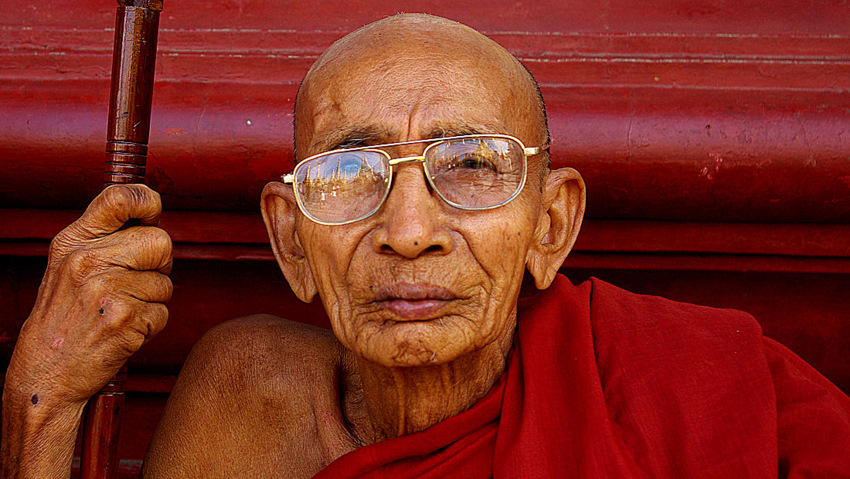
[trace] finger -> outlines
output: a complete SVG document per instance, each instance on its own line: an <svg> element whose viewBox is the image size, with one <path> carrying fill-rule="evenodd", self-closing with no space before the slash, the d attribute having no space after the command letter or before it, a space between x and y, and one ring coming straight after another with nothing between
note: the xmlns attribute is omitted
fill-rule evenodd
<svg viewBox="0 0 850 479"><path fill-rule="evenodd" d="M161 303L154 303L136 302L133 308L133 314L128 325L132 334L128 336L128 340L127 349L132 353L136 353L140 347L148 342L166 327L169 314L167 307Z"/></svg>
<svg viewBox="0 0 850 479"><path fill-rule="evenodd" d="M119 266L127 269L139 271L158 271L165 274L169 274L172 267L172 242L168 233L159 228L151 226L147 227L133 227L113 234L106 238L98 255L103 258L105 263L114 266Z"/></svg>
<svg viewBox="0 0 850 479"><path fill-rule="evenodd" d="M139 219L143 225L154 225L158 224L162 208L159 194L145 185L137 184L111 185L104 190L93 200L80 218L60 233L82 241L94 239L116 232L130 219Z"/></svg>
<svg viewBox="0 0 850 479"><path fill-rule="evenodd" d="M164 303L170 300L173 292L173 285L169 277L164 274L154 271L125 271L118 273L104 273L104 281L110 284L116 294L123 295L140 301L154 303Z"/></svg>
<svg viewBox="0 0 850 479"><path fill-rule="evenodd" d="M132 338L139 335L146 336L159 332L164 326L167 319L167 307L162 303L171 297L171 283L166 276L154 272L113 271L90 278L81 288L77 299L86 320L78 325L97 337L103 338L114 337L122 338L121 342L126 347L132 344L141 345L144 338ZM160 299L163 301L149 301L145 299Z"/></svg>
<svg viewBox="0 0 850 479"><path fill-rule="evenodd" d="M79 284L96 275L103 274L117 267L124 271L128 270L145 271L157 271L164 274L169 274L172 267L172 246L170 237L165 231L155 227L135 227L112 234L107 237L94 241L90 245L74 248L64 256L59 255L52 269L57 271L60 266L65 278Z"/></svg>
<svg viewBox="0 0 850 479"><path fill-rule="evenodd" d="M164 329L167 323L169 315L169 312L165 304L159 303L144 303L139 312L139 319L140 330L144 335L145 338L144 343L146 343Z"/></svg>
<svg viewBox="0 0 850 479"><path fill-rule="evenodd" d="M108 335L118 338L120 346L126 349L125 353L134 354L143 345L164 329L168 319L168 308L162 303L151 303L125 297L111 299L100 309L104 324L110 324L106 331L112 331Z"/></svg>

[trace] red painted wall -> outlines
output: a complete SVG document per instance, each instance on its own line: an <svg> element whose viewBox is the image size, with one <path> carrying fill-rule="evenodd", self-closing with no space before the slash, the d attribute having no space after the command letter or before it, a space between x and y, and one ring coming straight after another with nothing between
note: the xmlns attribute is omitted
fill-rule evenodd
<svg viewBox="0 0 850 479"><path fill-rule="evenodd" d="M628 1L406 2L285 2L269 0L166 2L162 20L152 120L148 183L162 193L167 211L163 223L175 240L174 296L170 326L130 362L130 398L121 447L123 475L133 476L174 377L193 342L211 326L235 316L263 311L323 324L321 307L298 303L275 268L256 209L261 186L292 169L291 105L300 77L325 47L354 28L398 11L437 13L482 30L514 53L538 76L549 110L554 164L579 168L589 184L589 220L564 270L575 282L592 274L640 292L750 311L768 334L792 348L843 388L850 391L850 120L850 6L838 1ZM100 188L115 4L105 0L3 0L0 25L0 366L7 362L18 331L34 300L49 238L70 221Z"/></svg>

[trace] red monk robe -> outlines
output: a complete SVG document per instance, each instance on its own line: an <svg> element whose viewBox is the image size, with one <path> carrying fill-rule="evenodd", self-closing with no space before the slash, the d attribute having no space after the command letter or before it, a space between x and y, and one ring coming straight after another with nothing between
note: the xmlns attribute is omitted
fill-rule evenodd
<svg viewBox="0 0 850 479"><path fill-rule="evenodd" d="M560 276L549 289L520 301L518 328L507 371L490 392L469 410L443 421L422 432L365 446L336 460L315 477L457 478L497 477L510 478L717 478L850 477L850 399L785 347L762 336L759 326L747 313L703 307L630 293L595 279L576 286Z"/></svg>

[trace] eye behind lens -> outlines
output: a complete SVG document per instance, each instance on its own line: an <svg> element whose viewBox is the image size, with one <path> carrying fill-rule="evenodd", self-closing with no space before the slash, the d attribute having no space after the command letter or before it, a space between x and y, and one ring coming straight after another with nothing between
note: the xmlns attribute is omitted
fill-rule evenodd
<svg viewBox="0 0 850 479"><path fill-rule="evenodd" d="M494 137L481 137L477 138L448 141L429 150L426 159L430 180L435 189L448 203L463 209L488 209L505 203L515 196L522 186L525 172L525 159L522 146L515 141L506 138Z"/></svg>
<svg viewBox="0 0 850 479"><path fill-rule="evenodd" d="M424 166L427 178L437 195L449 204L461 209L480 210L501 206L516 197L524 185L527 167L524 146L517 140L507 136L469 135L471 136L436 141L425 149ZM299 164L293 173L295 191L299 206L304 214L320 224L339 225L354 222L374 214L389 194L392 172L390 157L384 150L375 149L334 151L312 157ZM405 157L396 163L421 161L423 157Z"/></svg>

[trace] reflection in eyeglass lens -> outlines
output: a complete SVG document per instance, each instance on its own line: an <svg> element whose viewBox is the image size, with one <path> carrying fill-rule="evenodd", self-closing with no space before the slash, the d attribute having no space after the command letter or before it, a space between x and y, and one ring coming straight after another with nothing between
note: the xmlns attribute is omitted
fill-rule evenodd
<svg viewBox="0 0 850 479"><path fill-rule="evenodd" d="M442 198L458 207L474 209L494 207L504 203L514 196L521 187L525 172L525 155L522 145L513 140L493 137L478 137L437 142L426 148L425 165L431 184ZM295 182L301 205L313 218L329 223L343 223L365 217L375 212L387 194L391 168L384 152L374 150L338 151L318 156L298 167Z"/></svg>
<svg viewBox="0 0 850 479"><path fill-rule="evenodd" d="M431 179L435 187L446 200L464 207L481 208L493 206L505 201L515 193L522 181L524 164L524 154L521 147L514 141L498 138L474 138L447 142L436 146L429 150L427 160Z"/></svg>
<svg viewBox="0 0 850 479"><path fill-rule="evenodd" d="M328 222L345 221L367 214L377 207L382 199L386 183L389 179L387 172L388 167L382 154L368 151L334 153L317 158L301 167L297 176L298 190L301 201L314 217Z"/></svg>

